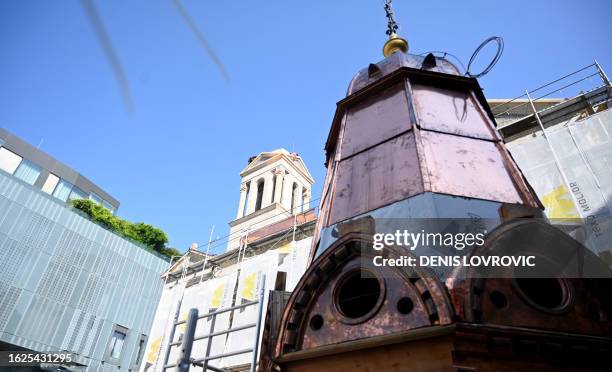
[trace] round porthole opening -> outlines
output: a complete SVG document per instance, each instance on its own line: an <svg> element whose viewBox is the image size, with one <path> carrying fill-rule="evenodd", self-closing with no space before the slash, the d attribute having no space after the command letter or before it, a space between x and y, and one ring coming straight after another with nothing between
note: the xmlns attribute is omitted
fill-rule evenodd
<svg viewBox="0 0 612 372"><path fill-rule="evenodd" d="M399 300L397 304L397 309L400 314L406 315L410 313L413 310L414 306L413 302L410 298L406 297L404 297Z"/></svg>
<svg viewBox="0 0 612 372"><path fill-rule="evenodd" d="M324 323L323 317L321 315L317 314L310 319L310 328L315 331L316 331L322 328Z"/></svg>
<svg viewBox="0 0 612 372"><path fill-rule="evenodd" d="M557 278L516 278L515 281L516 286L524 299L533 306L544 311L555 312L563 310L569 302L569 293L568 288L565 282Z"/></svg>
<svg viewBox="0 0 612 372"><path fill-rule="evenodd" d="M498 291L495 291L490 294L490 300L493 305L494 306L499 309L505 308L508 304L506 296L502 293Z"/></svg>
<svg viewBox="0 0 612 372"><path fill-rule="evenodd" d="M339 312L348 319L355 320L361 319L374 311L380 303L382 292L381 284L376 276L368 271L361 271L357 270L347 274L339 283L336 292L336 306Z"/></svg>

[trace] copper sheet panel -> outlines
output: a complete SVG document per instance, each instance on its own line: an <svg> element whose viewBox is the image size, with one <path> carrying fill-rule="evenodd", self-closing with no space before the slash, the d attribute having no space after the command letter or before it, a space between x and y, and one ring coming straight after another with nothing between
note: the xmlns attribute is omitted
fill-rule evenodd
<svg viewBox="0 0 612 372"><path fill-rule="evenodd" d="M345 158L374 145L384 141L410 129L411 124L408 101L406 95L404 82L388 88L379 94L367 98L348 109L346 127L342 142L341 153L342 158Z"/></svg>
<svg viewBox="0 0 612 372"><path fill-rule="evenodd" d="M417 113L419 124L422 128L447 133L451 133L466 136L491 140L498 139L493 130L488 120L473 96L466 91L465 92L438 88L436 87L413 84L412 89L413 98Z"/></svg>
<svg viewBox="0 0 612 372"><path fill-rule="evenodd" d="M421 136L426 166L431 187L431 191L446 194L512 203L523 203L513 183L495 143L481 140L434 132L422 131Z"/></svg>
<svg viewBox="0 0 612 372"><path fill-rule="evenodd" d="M423 188L414 136L414 132L409 132L394 139L340 162L335 189L333 195L330 222L335 223L347 219L419 193L423 192Z"/></svg>

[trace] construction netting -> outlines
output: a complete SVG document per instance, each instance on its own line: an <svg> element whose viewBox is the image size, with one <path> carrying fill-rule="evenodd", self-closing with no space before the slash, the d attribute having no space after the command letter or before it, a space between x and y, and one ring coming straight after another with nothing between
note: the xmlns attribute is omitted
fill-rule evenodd
<svg viewBox="0 0 612 372"><path fill-rule="evenodd" d="M612 137L612 108L584 118L575 117L569 121L547 128L545 134L540 131L507 143L507 147L546 208L547 217L554 223L569 226L568 230L582 240L594 252L607 261L612 264Z"/></svg>

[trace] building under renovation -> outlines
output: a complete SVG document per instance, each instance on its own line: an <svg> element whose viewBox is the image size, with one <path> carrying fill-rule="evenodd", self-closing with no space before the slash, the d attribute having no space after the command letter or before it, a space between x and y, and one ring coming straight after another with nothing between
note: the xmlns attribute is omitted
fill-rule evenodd
<svg viewBox="0 0 612 372"><path fill-rule="evenodd" d="M539 97L546 97L585 82L585 90L568 99L533 98L528 93L511 100L489 100L491 108L497 122L499 131L512 155L543 204L548 219L563 227L573 236L584 241L586 246L612 266L612 167L612 112L611 107L612 87L603 69L596 62L554 82L562 88L550 87L550 83L545 85L549 92L536 92Z"/></svg>
<svg viewBox="0 0 612 372"><path fill-rule="evenodd" d="M314 181L302 159L296 154L282 149L263 153L250 159L248 165L241 173L240 199L236 219L230 222L230 233L226 240L212 242L202 251L195 245L164 274L165 286L154 321L141 371L163 371L165 365L173 371L181 353L182 341L189 332L188 317L193 308L198 310L197 325L191 334L191 358L195 370L246 370L252 365L259 345L261 328L256 326L262 323L268 297L262 295L270 290L292 291L305 270L315 225L315 214L309 205L312 185ZM216 248L225 248L225 253L213 254Z"/></svg>

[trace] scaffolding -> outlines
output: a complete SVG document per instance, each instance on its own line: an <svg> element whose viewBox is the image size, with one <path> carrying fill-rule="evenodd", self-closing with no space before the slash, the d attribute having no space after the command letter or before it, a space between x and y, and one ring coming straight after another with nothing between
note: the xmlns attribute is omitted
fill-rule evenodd
<svg viewBox="0 0 612 372"><path fill-rule="evenodd" d="M601 257L612 266L612 250L608 244L612 239L612 173L609 166L612 152L612 85L602 67L596 61L589 65L507 101L490 101L491 110L496 119L497 129L516 162L546 208L545 212L548 218ZM549 97L561 93L567 94L571 98L562 99Z"/></svg>
<svg viewBox="0 0 612 372"><path fill-rule="evenodd" d="M598 62L594 61L593 63L531 90L526 90L524 94L495 105L491 104L491 110L498 124L497 129L504 139L511 140L518 136L533 132L568 120L579 112L585 110L590 113L595 113L602 104L606 107L612 100L612 85L605 72ZM574 92L569 99L550 99L551 96L564 92L570 92L573 88ZM574 91L579 88L579 92Z"/></svg>
<svg viewBox="0 0 612 372"><path fill-rule="evenodd" d="M265 273L259 277L258 295L256 300L233 306L217 310L200 316L197 308L190 309L187 320L178 321L176 318L173 324L162 370L163 371L173 368L178 372L185 372L189 371L191 366L196 366L200 367L205 371L225 372L226 370L214 366L208 363L212 361L231 356L243 354L252 353L251 361L249 371L252 372L256 371L261 328L265 290ZM255 336L253 346L249 348L211 355L212 343L212 337L228 335L233 332L244 330L251 328L255 328ZM257 318L255 322L236 327L215 331L216 319L218 315L245 308L252 306L257 306ZM204 357L196 359L191 357L194 341L207 340ZM201 335L194 335L199 321L210 319L210 326L207 334ZM184 324L186 328L182 340L173 342L175 331L178 326L182 326ZM180 346L179 357L175 362L169 363L170 352L171 348Z"/></svg>

